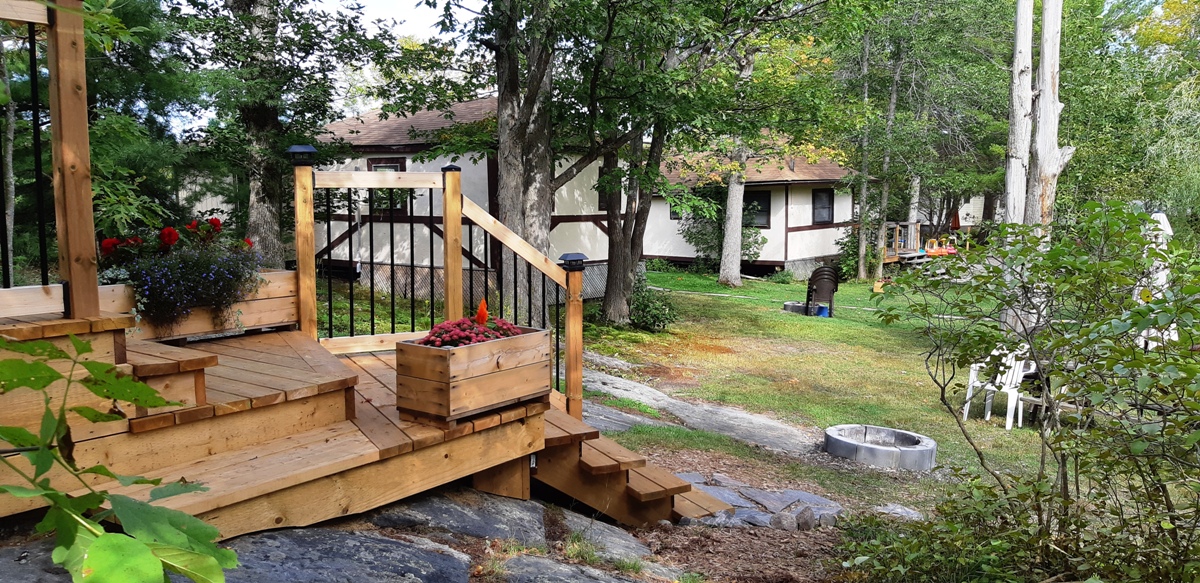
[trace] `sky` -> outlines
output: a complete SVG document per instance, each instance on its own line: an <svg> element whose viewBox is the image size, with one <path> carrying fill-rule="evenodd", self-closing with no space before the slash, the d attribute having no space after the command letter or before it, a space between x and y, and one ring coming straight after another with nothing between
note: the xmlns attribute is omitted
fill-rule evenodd
<svg viewBox="0 0 1200 583"><path fill-rule="evenodd" d="M440 14L440 10L429 8L424 3L417 0L357 0L363 7L363 12L366 20L371 21L379 19L394 19L402 22L396 30L397 34L425 39L437 34L436 23ZM322 0L321 4L332 9L344 4L344 0Z"/></svg>

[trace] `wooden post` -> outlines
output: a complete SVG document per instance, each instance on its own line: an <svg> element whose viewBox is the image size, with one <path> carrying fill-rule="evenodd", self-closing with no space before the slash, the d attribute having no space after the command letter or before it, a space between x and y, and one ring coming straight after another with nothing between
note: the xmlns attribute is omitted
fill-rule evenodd
<svg viewBox="0 0 1200 583"><path fill-rule="evenodd" d="M565 357L566 389L568 412L574 418L582 420L583 372L583 271L581 266L576 271L567 266L567 319L565 324L566 334L566 353Z"/></svg>
<svg viewBox="0 0 1200 583"><path fill-rule="evenodd" d="M298 317L300 330L314 340L318 337L316 286L316 269L314 223L314 204L313 191L314 187L313 166L297 164L294 166L295 210L295 245L297 264L297 279L298 283L297 296Z"/></svg>
<svg viewBox="0 0 1200 583"><path fill-rule="evenodd" d="M444 178L443 191L443 222L445 317L447 321L457 320L463 317L462 242L462 211L461 168L450 165L442 168Z"/></svg>
<svg viewBox="0 0 1200 583"><path fill-rule="evenodd" d="M48 31L48 48L50 112L52 134L53 174L60 276L70 282L67 303L70 313L65 315L71 319L100 316L98 286L96 238L92 208L84 36L82 0L56 0L54 4L65 10L55 10Z"/></svg>
<svg viewBox="0 0 1200 583"><path fill-rule="evenodd" d="M527 455L479 472L473 475L473 487L478 490L492 494L523 500L530 500L530 461Z"/></svg>

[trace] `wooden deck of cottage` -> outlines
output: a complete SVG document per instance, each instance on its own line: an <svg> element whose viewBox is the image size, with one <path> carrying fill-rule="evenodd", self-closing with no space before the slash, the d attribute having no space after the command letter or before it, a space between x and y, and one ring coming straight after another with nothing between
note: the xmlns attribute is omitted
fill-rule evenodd
<svg viewBox="0 0 1200 583"><path fill-rule="evenodd" d="M462 195L457 168L438 173L315 172L310 165L295 166L296 270L264 272L264 286L236 307L242 326L235 330L215 328L209 315L200 309L167 338L135 323L131 291L125 286L99 286L90 188L86 100L80 0L59 0L56 4L69 9L50 19L46 6L31 0L0 1L0 18L43 26L50 45L55 209L61 277L69 284L0 288L0 335L20 340L43 339L67 348L70 334L93 342L90 359L109 363L143 381L180 405L150 409L104 400L85 391L71 391L68 404L122 412L126 419L100 424L69 416L77 466L103 464L116 473L204 483L208 490L154 501L195 515L217 526L224 538L272 528L307 525L340 516L366 511L455 480L470 478L476 488L501 495L528 499L531 479L546 484L625 524L638 525L684 516L699 517L728 507L608 439L582 421L582 274L554 263ZM549 390L561 369L565 391L550 390L548 397L509 401L437 427L397 410L397 366L407 364L396 343L424 336L424 330L318 339L314 189L395 189L440 191L441 290L437 319L461 318L465 298L474 298L477 229L499 246L500 261L522 262L527 291L539 275L542 303L559 296L565 309L550 377L535 379ZM42 405L40 393L17 390L0 395L0 424L38 428ZM100 475L87 475L88 487L148 498L148 486L121 486ZM40 507L40 499L0 496L0 519ZM59 489L73 488L66 471L47 475ZM9 470L0 467L0 484L20 483ZM486 294L490 260L486 251L482 259ZM529 293L525 315L533 321L533 293ZM19 467L25 460L8 451L5 459ZM463 291L463 273L469 273L472 292ZM49 392L61 402L63 387L50 387ZM521 270L511 267L515 292ZM471 228L464 248L463 224Z"/></svg>

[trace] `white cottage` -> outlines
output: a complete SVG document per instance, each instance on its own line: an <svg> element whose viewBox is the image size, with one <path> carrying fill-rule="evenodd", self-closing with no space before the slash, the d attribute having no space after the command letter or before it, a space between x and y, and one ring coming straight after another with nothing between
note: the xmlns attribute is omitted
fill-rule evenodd
<svg viewBox="0 0 1200 583"><path fill-rule="evenodd" d="M779 161L752 159L747 179L746 199L759 205L755 223L766 232L767 241L757 265L783 267L805 274L819 261L837 255L836 241L851 226L852 206L850 193L836 188L849 172L827 159L811 165L802 159ZM428 135L454 123L480 122L496 115L496 98L486 98L454 105L450 118L438 111L425 111L406 117L393 116L381 121L377 111L330 124L328 130L351 145L355 156L331 169L381 171L436 171L451 162L462 168L463 194L495 215L497 196L497 164L493 155L453 160L441 158L425 162L414 162L413 156L432 147ZM584 252L594 264L607 261L606 215L595 187L600 165L597 161L556 193L552 222L550 258L569 252ZM663 198L654 200L645 242L645 257L687 262L695 258L695 250L678 234L679 220ZM328 232L336 247L331 250L334 258L367 260L371 238L349 232L354 219L344 216L336 218ZM405 250L387 243L388 230L375 225L375 254ZM412 215L423 215L429 212L427 195L417 194ZM327 244L325 234L318 226L318 250ZM440 216L440 201L434 196L432 215ZM416 255L427 256L429 250L421 249ZM440 256L440 249L434 249L433 260Z"/></svg>

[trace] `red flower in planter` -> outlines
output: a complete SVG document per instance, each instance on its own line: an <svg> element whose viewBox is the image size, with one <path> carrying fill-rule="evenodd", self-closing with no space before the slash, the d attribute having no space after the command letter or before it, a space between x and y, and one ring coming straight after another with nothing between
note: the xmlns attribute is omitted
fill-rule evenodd
<svg viewBox="0 0 1200 583"><path fill-rule="evenodd" d="M189 231L194 232L198 231L199 227L198 224L198 220L194 220L189 224L184 227Z"/></svg>
<svg viewBox="0 0 1200 583"><path fill-rule="evenodd" d="M167 247L175 245L178 241L180 236L176 229L168 226L162 229L158 234L162 246Z"/></svg>
<svg viewBox="0 0 1200 583"><path fill-rule="evenodd" d="M207 222L212 228L215 233L220 233L222 228L222 224L219 218L215 217L212 217L208 219L207 218Z"/></svg>
<svg viewBox="0 0 1200 583"><path fill-rule="evenodd" d="M140 237L134 236L130 237L121 244L125 246L130 246L134 247L141 246L144 242Z"/></svg>
<svg viewBox="0 0 1200 583"><path fill-rule="evenodd" d="M100 248L102 256L108 256L112 254L116 251L117 247L121 245L121 241L117 238L107 238L102 241Z"/></svg>
<svg viewBox="0 0 1200 583"><path fill-rule="evenodd" d="M475 319L475 322L481 326L486 326L488 319L488 312L487 308L486 299L485 299L480 302Z"/></svg>
<svg viewBox="0 0 1200 583"><path fill-rule="evenodd" d="M254 247L254 243L248 238L246 238L242 241L245 243L247 249L250 249Z"/></svg>

